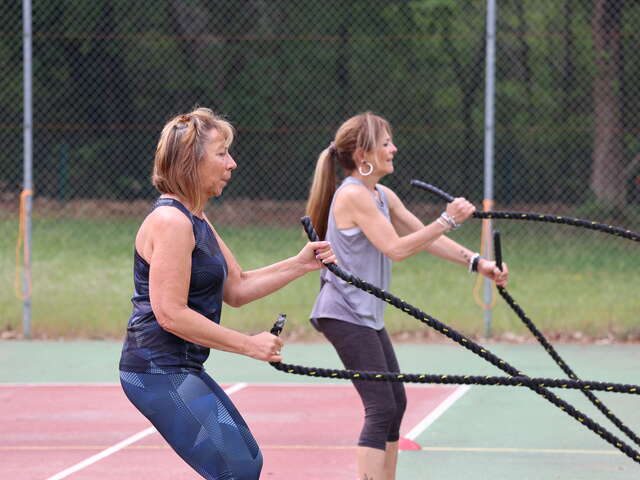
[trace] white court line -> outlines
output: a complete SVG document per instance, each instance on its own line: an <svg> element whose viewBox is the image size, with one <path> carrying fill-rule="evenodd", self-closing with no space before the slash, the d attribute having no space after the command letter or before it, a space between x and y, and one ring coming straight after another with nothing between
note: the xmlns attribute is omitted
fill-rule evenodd
<svg viewBox="0 0 640 480"><path fill-rule="evenodd" d="M104 458L153 433L156 431L155 427L150 427L135 434L112 446L50 477L46 480L60 480ZM238 383L224 390L224 391L228 396L248 386L248 383Z"/></svg>
<svg viewBox="0 0 640 480"><path fill-rule="evenodd" d="M563 454L605 455L623 455L624 453L620 451L610 450L593 450L571 449L536 449L514 448L508 447L502 448L498 447L494 448L484 447L422 447L422 451L447 452L468 452L491 453L540 453Z"/></svg>
<svg viewBox="0 0 640 480"><path fill-rule="evenodd" d="M449 408L471 388L467 385L461 385L455 390L451 394L420 422L407 433L404 437L410 440L414 440L425 430L439 417Z"/></svg>

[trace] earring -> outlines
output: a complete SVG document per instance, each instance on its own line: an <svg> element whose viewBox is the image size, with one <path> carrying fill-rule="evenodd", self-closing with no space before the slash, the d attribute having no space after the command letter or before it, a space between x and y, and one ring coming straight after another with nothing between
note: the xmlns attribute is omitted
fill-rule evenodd
<svg viewBox="0 0 640 480"><path fill-rule="evenodd" d="M359 173L363 176L368 176L372 173L374 168L372 163L368 162L364 162L363 164L367 164L369 166L369 170L366 172L363 171L362 166L359 166L358 169Z"/></svg>

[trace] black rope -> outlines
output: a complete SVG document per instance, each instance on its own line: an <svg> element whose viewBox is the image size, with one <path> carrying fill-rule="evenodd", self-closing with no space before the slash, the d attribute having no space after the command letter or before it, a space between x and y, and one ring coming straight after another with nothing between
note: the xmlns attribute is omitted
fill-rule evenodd
<svg viewBox="0 0 640 480"><path fill-rule="evenodd" d="M473 216L479 218L528 220L567 224L574 226L591 229L630 239L636 241L640 241L640 235L630 231L615 227L609 226L586 220L524 212L474 212ZM535 325L526 315L522 308L518 305L504 287L497 286L498 292L561 369L573 380L580 380L577 376ZM595 407L617 427L629 437L636 445L640 445L640 438L629 428L600 400L590 391L583 389L583 393ZM454 201L454 197L448 193L430 184L417 180L412 180L410 184L428 191L448 202ZM499 269L502 269L502 252L499 232L494 232L494 248L496 263Z"/></svg>
<svg viewBox="0 0 640 480"><path fill-rule="evenodd" d="M325 267L331 272L346 282L383 300L410 315L451 339L513 377L526 377L526 375L488 350L482 347L469 338L464 336L452 328L444 324L435 318L396 297L392 294L362 280L335 264L329 264ZM587 416L546 388L539 385L525 385L578 421L636 462L640 464L640 453L635 450ZM316 242L319 238L309 218L305 216L301 220L309 239Z"/></svg>
<svg viewBox="0 0 640 480"><path fill-rule="evenodd" d="M269 362L275 369L288 373L316 377L352 380L375 381L406 383L455 384L527 387L539 387L556 388L588 391L602 391L640 395L640 385L625 384L571 379L534 378L526 376L516 376L512 377L500 376L427 374L414 374L395 372L364 371L301 366L279 362ZM281 328L277 329L276 325L286 316L281 314L271 331L275 335L280 335Z"/></svg>
<svg viewBox="0 0 640 480"><path fill-rule="evenodd" d="M474 212L473 216L479 218L486 218L526 220L558 223L596 230L636 241L640 241L640 235L627 230L586 220L524 212ZM561 369L573 380L579 380L579 378L557 352L531 320L527 317L524 311L515 301L504 287L497 286L498 292ZM640 445L640 438L629 428L599 399L590 391L583 389L583 393L595 407L617 427L629 437L636 445ZM449 202L453 201L454 197L448 193L430 184L412 179L411 184L430 192ZM494 248L496 263L499 269L502 269L502 252L499 232L494 232Z"/></svg>
<svg viewBox="0 0 640 480"><path fill-rule="evenodd" d="M536 326L527 316L524 311L507 291L505 287L497 286L497 289L500 295L516 314L555 362L571 380L580 380L579 378L548 341L542 333ZM583 393L595 407L632 440L636 445L640 445L640 438L617 417L597 396L587 389L582 389ZM499 269L502 270L502 250L500 236L499 232L494 231L494 248L496 264Z"/></svg>
<svg viewBox="0 0 640 480"><path fill-rule="evenodd" d="M534 213L530 212L504 211L476 211L471 215L475 218L484 219L494 219L498 220L502 219L531 221L555 223L569 225L594 230L628 239L633 241L640 242L640 234L634 232L630 230L603 224L587 220L556 215ZM440 197L448 202L452 202L454 197L440 189L430 184L417 180L411 180L411 185L428 191Z"/></svg>

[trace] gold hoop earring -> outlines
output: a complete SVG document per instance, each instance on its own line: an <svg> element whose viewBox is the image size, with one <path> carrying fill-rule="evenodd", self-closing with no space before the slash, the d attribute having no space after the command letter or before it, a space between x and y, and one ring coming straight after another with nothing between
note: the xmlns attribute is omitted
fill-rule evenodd
<svg viewBox="0 0 640 480"><path fill-rule="evenodd" d="M374 168L372 163L368 162L363 162L363 164L367 164L369 166L369 170L366 172L363 171L362 166L362 165L358 167L358 172L363 176L368 176L373 172Z"/></svg>

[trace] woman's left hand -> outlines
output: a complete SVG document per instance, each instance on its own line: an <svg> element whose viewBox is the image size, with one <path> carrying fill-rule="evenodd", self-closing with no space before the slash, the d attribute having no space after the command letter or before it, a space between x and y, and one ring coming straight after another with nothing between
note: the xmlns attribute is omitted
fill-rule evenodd
<svg viewBox="0 0 640 480"><path fill-rule="evenodd" d="M508 280L508 267L506 263L502 263L502 271L498 268L495 261L491 261L481 258L478 263L478 273L490 279L495 281L498 286L506 287Z"/></svg>
<svg viewBox="0 0 640 480"><path fill-rule="evenodd" d="M310 242L306 244L297 256L298 259L302 265L310 270L317 270L321 268L326 264L331 263L337 263L335 255L329 242L325 241L320 241L318 242Z"/></svg>

